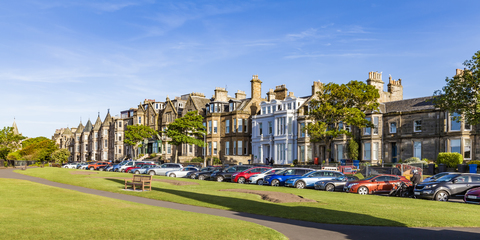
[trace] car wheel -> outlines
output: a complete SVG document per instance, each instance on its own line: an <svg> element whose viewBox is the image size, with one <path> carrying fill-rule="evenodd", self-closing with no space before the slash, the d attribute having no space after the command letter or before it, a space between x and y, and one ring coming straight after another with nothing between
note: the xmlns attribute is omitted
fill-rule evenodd
<svg viewBox="0 0 480 240"><path fill-rule="evenodd" d="M218 176L216 180L219 182L223 182L224 178L225 177L220 176L219 177Z"/></svg>
<svg viewBox="0 0 480 240"><path fill-rule="evenodd" d="M446 201L444 202L448 201L449 197L449 194L445 191L440 191L436 194L435 199L437 201Z"/></svg>
<svg viewBox="0 0 480 240"><path fill-rule="evenodd" d="M367 187L360 187L357 191L357 193L361 195L365 195L368 194L369 191Z"/></svg>
<svg viewBox="0 0 480 240"><path fill-rule="evenodd" d="M305 183L302 181L297 181L299 182L295 183L295 187L298 189L304 189L305 187Z"/></svg>
<svg viewBox="0 0 480 240"><path fill-rule="evenodd" d="M257 184L259 185L263 185L264 184L264 180L263 179L259 179L258 181L257 179Z"/></svg>
<svg viewBox="0 0 480 240"><path fill-rule="evenodd" d="M334 185L332 184L328 184L325 189L327 191L334 191L335 189Z"/></svg>
<svg viewBox="0 0 480 240"><path fill-rule="evenodd" d="M238 180L238 183L241 184L245 184L246 180L244 177L240 177Z"/></svg>
<svg viewBox="0 0 480 240"><path fill-rule="evenodd" d="M135 170L135 174L139 174L141 173L137 170L136 172Z"/></svg>
<svg viewBox="0 0 480 240"><path fill-rule="evenodd" d="M275 179L276 180L272 180L271 185L272 186L280 186L280 184L279 180Z"/></svg>
<svg viewBox="0 0 480 240"><path fill-rule="evenodd" d="M94 169L94 167L90 167L92 168L88 169L93 171Z"/></svg>
<svg viewBox="0 0 480 240"><path fill-rule="evenodd" d="M97 170L101 171L104 171L104 168L100 168Z"/></svg>
<svg viewBox="0 0 480 240"><path fill-rule="evenodd" d="M173 173L169 174L169 177L175 177L177 176Z"/></svg>
<svg viewBox="0 0 480 240"><path fill-rule="evenodd" d="M193 174L191 174L190 177L191 179L195 179L195 175Z"/></svg>
<svg viewBox="0 0 480 240"><path fill-rule="evenodd" d="M115 168L114 172L118 172L120 170L116 169Z"/></svg>
<svg viewBox="0 0 480 240"><path fill-rule="evenodd" d="M197 178L200 180L205 180L205 176L203 175L201 175Z"/></svg>
<svg viewBox="0 0 480 240"><path fill-rule="evenodd" d="M149 175L154 176L155 174L156 176L155 171L149 171Z"/></svg>

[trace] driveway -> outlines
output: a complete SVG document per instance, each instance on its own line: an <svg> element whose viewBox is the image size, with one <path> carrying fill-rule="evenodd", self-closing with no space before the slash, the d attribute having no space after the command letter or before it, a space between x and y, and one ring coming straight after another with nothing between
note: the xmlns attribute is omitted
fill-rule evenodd
<svg viewBox="0 0 480 240"><path fill-rule="evenodd" d="M389 227L363 226L328 224L317 223L265 216L246 213L201 207L149 199L127 195L96 190L54 182L39 178L24 175L12 172L14 169L0 169L0 178L7 178L27 180L50 186L68 189L85 193L122 200L155 206L218 216L226 217L251 222L274 229L291 239L308 240L328 239L329 240L345 239L360 240L383 239L387 238L391 240L424 239L446 240L459 239L478 239L480 236L480 228L423 228Z"/></svg>

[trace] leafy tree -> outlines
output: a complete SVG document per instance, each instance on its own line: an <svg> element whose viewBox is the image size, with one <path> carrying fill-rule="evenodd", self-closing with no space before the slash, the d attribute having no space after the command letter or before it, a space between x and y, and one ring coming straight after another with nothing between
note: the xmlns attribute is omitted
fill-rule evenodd
<svg viewBox="0 0 480 240"><path fill-rule="evenodd" d="M350 159L354 160L358 160L359 152L359 146L357 142L352 138L349 139L347 150L348 148L348 155Z"/></svg>
<svg viewBox="0 0 480 240"><path fill-rule="evenodd" d="M446 85L440 90L434 91L434 97L432 101L436 107L451 113L458 113L459 115L454 116L454 120L460 121L464 117L465 121L473 125L476 125L480 123L480 58L480 51L477 51L473 56L471 60L467 60L463 64L466 68L464 71L456 75L452 78L446 78Z"/></svg>
<svg viewBox="0 0 480 240"><path fill-rule="evenodd" d="M47 161L51 161L51 155L54 151L58 149L58 146L54 143L56 142L45 137L35 137L37 138L28 139L22 142L23 149L19 150L19 154L21 155L22 159L29 160L35 160L40 162Z"/></svg>
<svg viewBox="0 0 480 240"><path fill-rule="evenodd" d="M13 129L12 127L4 127L0 132L0 159L7 159L8 154L13 151L17 150L20 146L20 143L25 137L19 134L14 134Z"/></svg>
<svg viewBox="0 0 480 240"><path fill-rule="evenodd" d="M52 160L53 160L57 163L64 164L62 163L67 162L70 155L70 152L66 149L59 149L55 151L50 156Z"/></svg>
<svg viewBox="0 0 480 240"><path fill-rule="evenodd" d="M135 152L134 151L134 156L135 158L135 153L139 147L142 147L142 141L145 139L151 138L157 134L155 130L148 126L142 125L128 125L126 130L125 133L124 143L133 147Z"/></svg>
<svg viewBox="0 0 480 240"><path fill-rule="evenodd" d="M182 144L193 144L202 147L204 146L203 136L206 134L206 130L203 124L203 117L195 111L190 111L185 116L175 119L174 122L170 123L166 131L167 136L171 139L168 143L177 146L175 149L175 162L178 163L178 147Z"/></svg>
<svg viewBox="0 0 480 240"><path fill-rule="evenodd" d="M310 136L311 142L316 142L325 141L327 150L327 164L331 156L331 149L332 141L340 135L345 134L352 137L352 133L342 126L355 126L359 128L369 127L373 127L373 124L365 118L367 112L378 111L379 104L376 100L380 97L379 92L374 86L366 84L362 82L353 80L346 84L329 83L321 86L319 90L309 104L310 110L308 113L310 119L314 120L313 123L307 125L305 128Z"/></svg>

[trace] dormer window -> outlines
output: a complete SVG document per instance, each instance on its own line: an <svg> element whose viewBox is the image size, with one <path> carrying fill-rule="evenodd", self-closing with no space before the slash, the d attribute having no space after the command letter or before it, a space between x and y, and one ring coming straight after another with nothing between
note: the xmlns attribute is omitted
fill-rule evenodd
<svg viewBox="0 0 480 240"><path fill-rule="evenodd" d="M235 110L235 105L232 101L229 105L229 111L231 112Z"/></svg>
<svg viewBox="0 0 480 240"><path fill-rule="evenodd" d="M266 114L266 107L262 107L262 114L261 112L262 115Z"/></svg>
<svg viewBox="0 0 480 240"><path fill-rule="evenodd" d="M206 105L206 111L209 112L210 110L210 106L208 105Z"/></svg>
<svg viewBox="0 0 480 240"><path fill-rule="evenodd" d="M215 106L215 111L216 113L219 112L218 105L220 104L214 104Z"/></svg>
<svg viewBox="0 0 480 240"><path fill-rule="evenodd" d="M282 105L278 105L278 110L281 111L282 109Z"/></svg>

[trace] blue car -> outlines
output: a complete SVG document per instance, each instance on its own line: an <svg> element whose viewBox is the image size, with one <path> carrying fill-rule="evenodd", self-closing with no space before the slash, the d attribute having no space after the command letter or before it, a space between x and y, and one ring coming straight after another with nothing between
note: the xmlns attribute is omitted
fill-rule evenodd
<svg viewBox="0 0 480 240"><path fill-rule="evenodd" d="M295 177L289 178L285 181L285 186L290 187L295 187L299 189L308 188L313 188L316 181L317 182L323 180L331 180L344 175L343 173L337 171L325 170L317 170L319 171L314 171L307 173L304 175L299 177Z"/></svg>
<svg viewBox="0 0 480 240"><path fill-rule="evenodd" d="M314 169L304 168L287 168L273 174L265 176L263 185L279 186L283 186L284 185L286 180L293 177L299 177L309 172L314 171Z"/></svg>

